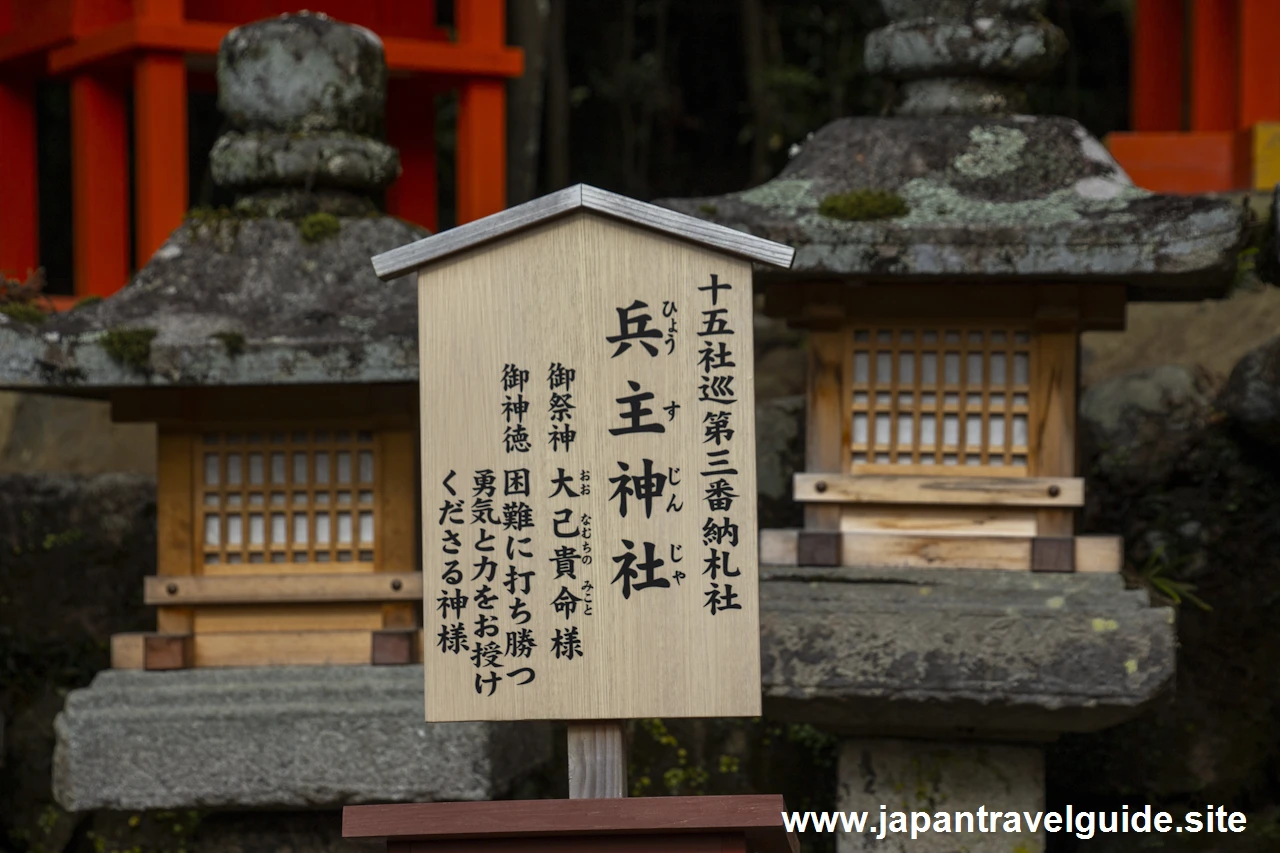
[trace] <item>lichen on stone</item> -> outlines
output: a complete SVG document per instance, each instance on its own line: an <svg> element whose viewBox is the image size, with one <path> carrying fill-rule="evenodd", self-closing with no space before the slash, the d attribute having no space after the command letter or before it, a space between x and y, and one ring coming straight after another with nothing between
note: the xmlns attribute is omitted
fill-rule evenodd
<svg viewBox="0 0 1280 853"><path fill-rule="evenodd" d="M100 344L109 357L121 365L139 371L148 369L152 342L158 333L155 329L141 328L110 329L101 337Z"/></svg>
<svg viewBox="0 0 1280 853"><path fill-rule="evenodd" d="M896 193L882 190L862 189L844 193L829 195L822 199L817 210L822 216L848 221L867 221L900 217L909 213L910 209L905 200Z"/></svg>
<svg viewBox="0 0 1280 853"><path fill-rule="evenodd" d="M954 160L954 168L963 175L973 178L986 178L1006 174L1019 168L1019 156L1028 143L1027 135L1018 129L998 125L973 127L968 134L973 146Z"/></svg>
<svg viewBox="0 0 1280 853"><path fill-rule="evenodd" d="M337 216L324 212L317 212L302 218L298 223L299 232L304 243L313 244L321 242L337 235L341 229L341 223Z"/></svg>
<svg viewBox="0 0 1280 853"><path fill-rule="evenodd" d="M757 206L775 211L782 217L793 217L805 209L812 210L815 202L812 191L814 181L806 179L794 179L781 177L742 192L736 196L743 203Z"/></svg>
<svg viewBox="0 0 1280 853"><path fill-rule="evenodd" d="M1082 197L1072 188L1051 192L1039 198L1017 201L994 201L970 196L945 183L927 178L918 178L907 182L901 190L911 210L906 219L913 225L935 225L948 222L967 227L1047 228L1080 221L1087 214L1123 217L1130 200L1143 192L1134 188L1121 187L1114 197L1106 199Z"/></svg>
<svg viewBox="0 0 1280 853"><path fill-rule="evenodd" d="M25 302L15 302L11 303L0 304L0 313L16 321L34 325L42 324L47 318L47 313L32 304Z"/></svg>

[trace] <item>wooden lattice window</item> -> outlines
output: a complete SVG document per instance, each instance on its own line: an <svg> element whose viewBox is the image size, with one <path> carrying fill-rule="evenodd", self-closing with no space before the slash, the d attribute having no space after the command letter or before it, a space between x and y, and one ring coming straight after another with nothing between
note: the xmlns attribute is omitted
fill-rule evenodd
<svg viewBox="0 0 1280 853"><path fill-rule="evenodd" d="M287 431L205 432L197 453L195 485L198 516L197 535L206 573L238 564L341 564L344 571L374 570L378 518L377 445L373 432L354 430L291 430Z"/></svg>
<svg viewBox="0 0 1280 853"><path fill-rule="evenodd" d="M1015 328L936 326L858 327L851 328L852 422L851 471L864 473L901 471L905 468L990 474L993 467L1002 475L1025 475L1029 468L1028 458L1032 340L1030 330Z"/></svg>

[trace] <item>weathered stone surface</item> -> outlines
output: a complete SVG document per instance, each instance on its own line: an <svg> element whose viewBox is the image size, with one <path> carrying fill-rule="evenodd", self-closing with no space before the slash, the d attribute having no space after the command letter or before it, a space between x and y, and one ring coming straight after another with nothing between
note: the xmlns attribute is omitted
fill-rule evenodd
<svg viewBox="0 0 1280 853"><path fill-rule="evenodd" d="M881 7L890 18L897 20L933 16L945 19L952 19L968 17L990 17L1006 14L1039 15L1045 12L1048 0L880 0Z"/></svg>
<svg viewBox="0 0 1280 853"><path fill-rule="evenodd" d="M1146 591L1126 591L1120 575L861 569L764 569L761 586L762 666L766 714L854 733L1021 736L1100 729L1137 715L1171 687L1175 669L1174 610L1150 605Z"/></svg>
<svg viewBox="0 0 1280 853"><path fill-rule="evenodd" d="M865 43L864 61L869 72L897 80L917 80L930 77L1000 76L1019 79L1039 77L1052 70L1068 46L1062 32L1046 22L1023 22L989 18L954 23L931 17L893 23L869 34Z"/></svg>
<svg viewBox="0 0 1280 853"><path fill-rule="evenodd" d="M248 188L261 185L276 186L359 188L363 189L384 188L399 176L399 153L391 146L366 136L335 132L288 135L271 132L227 132L217 140L210 154L210 165L214 181L221 186L233 188Z"/></svg>
<svg viewBox="0 0 1280 853"><path fill-rule="evenodd" d="M154 617L141 602L142 577L155 571L155 493L152 479L140 476L106 475L89 477L13 475L0 477L0 714L6 719L0 743L0 848L27 849L18 840L25 838L30 849L59 850L74 833L77 822L57 813L50 790L51 762L54 745L53 719L62 707L67 691L87 684L95 672L108 664L107 642L111 632L154 628Z"/></svg>
<svg viewBox="0 0 1280 853"><path fill-rule="evenodd" d="M551 757L550 728L542 724L427 724L422 721L422 667L400 667L284 667L153 673L115 670L100 673L90 687L71 693L55 724L58 739L53 771L55 796L67 810L266 807L334 807L350 803L491 799L503 793L515 779Z"/></svg>
<svg viewBox="0 0 1280 853"><path fill-rule="evenodd" d="M37 327L0 315L0 387L103 396L107 389L143 385L254 385L413 382L417 375L415 287L409 277L385 284L374 276L369 257L424 237L425 230L377 212L366 192L386 186L398 171L396 150L373 138L381 130L387 71L381 44L370 32L304 12L249 24L229 32L219 52L220 105L234 129L215 144L211 168L218 182L242 193L233 211L193 211L124 290L101 303L56 315Z"/></svg>
<svg viewBox="0 0 1280 853"><path fill-rule="evenodd" d="M255 22L231 30L220 45L217 77L219 93L218 106L233 127L241 129L268 129L288 132L333 131L374 134L381 131L385 102L387 72L382 44L378 37L366 29L334 21L321 14L300 13Z"/></svg>
<svg viewBox="0 0 1280 853"><path fill-rule="evenodd" d="M1079 422L1085 456L1096 460L1098 468L1109 472L1142 471L1173 452L1179 439L1186 441L1210 418L1212 406L1211 382L1203 372L1177 365L1166 365L1116 377L1089 387L1081 397Z"/></svg>
<svg viewBox="0 0 1280 853"><path fill-rule="evenodd" d="M788 326L785 321L766 316L759 308L753 318L754 334L755 390L756 400L760 402L779 397L786 397L804 393L807 382L807 349L805 345L806 334Z"/></svg>
<svg viewBox="0 0 1280 853"><path fill-rule="evenodd" d="M88 475L119 472L154 475L156 460L155 427L151 424L117 424L110 421L110 405L103 401L60 398L45 394L0 392L0 475L20 473L36 474L45 473Z"/></svg>
<svg viewBox="0 0 1280 853"><path fill-rule="evenodd" d="M1027 106L1025 89L1021 84L961 77L945 77L906 81L899 86L893 109L894 115L910 117L935 116L953 116L1006 115L1025 111Z"/></svg>
<svg viewBox="0 0 1280 853"><path fill-rule="evenodd" d="M1280 288L1268 286L1234 287L1226 299L1187 303L1136 303L1128 306L1124 331L1086 332L1081 339L1082 382L1085 387L1128 373L1174 364L1205 372L1214 387L1221 387L1242 356L1273 338L1280 329Z"/></svg>
<svg viewBox="0 0 1280 853"><path fill-rule="evenodd" d="M392 217L337 218L338 233L307 243L300 230L304 222L214 214L193 216L171 236L125 290L102 302L58 315L39 327L22 327L0 315L0 385L11 387L50 387L64 393L132 386L297 384L347 382L414 382L417 376L416 289L411 276L384 283L374 276L370 256L421 238L426 232ZM154 330L147 360L131 365L117 361L102 347L104 335L113 330Z"/></svg>
<svg viewBox="0 0 1280 853"><path fill-rule="evenodd" d="M840 744L838 810L869 813L867 831L837 834L837 853L977 853L1041 853L1045 848L1044 834L1021 825L1018 832L979 831L979 823L952 825L949 832L923 832L913 839L910 834L893 834L877 840L881 807L888 811L945 813L991 811L1033 814L1044 810L1044 757L1041 747L879 739L849 739ZM1007 826L1002 819L997 826L1002 830Z"/></svg>
<svg viewBox="0 0 1280 853"><path fill-rule="evenodd" d="M307 12L250 23L229 32L220 47L218 64L219 106L233 129L219 138L210 154L211 175L218 185L240 190L256 187L349 188L370 191L384 188L399 175L398 153L380 140L384 119L387 70L381 41L370 31Z"/></svg>
<svg viewBox="0 0 1280 853"><path fill-rule="evenodd" d="M756 409L756 441L758 512L760 528L785 528L801 526L803 519L802 507L792 499L792 481L794 473L804 470L804 416L805 402L803 397L794 396L758 402Z"/></svg>
<svg viewBox="0 0 1280 853"><path fill-rule="evenodd" d="M968 276L1001 277L1014 282L1050 275L1126 280L1131 298L1196 298L1221 294L1231 281L1247 218L1243 207L1227 200L1193 196L1160 196L1136 188L1099 142L1069 119L1016 116L1001 118L848 118L836 120L816 133L775 179L752 189L716 197L662 200L664 206L794 246L798 252L791 271L758 270L760 281L811 281L816 277L848 279L922 277L960 283ZM878 190L899 194L910 211L897 218L866 221L836 219L817 212L824 198L860 190Z"/></svg>
<svg viewBox="0 0 1280 853"><path fill-rule="evenodd" d="M85 477L66 475L0 475L0 641L20 639L24 643L104 643L113 631L142 629L141 579L155 568L155 490L152 478L119 473ZM56 611L66 622L49 618Z"/></svg>
<svg viewBox="0 0 1280 853"><path fill-rule="evenodd" d="M1049 775L1058 790L1070 793L1070 802L1107 806L1122 801L1147 801L1181 814L1185 803L1221 803L1254 810L1249 822L1275 832L1279 811L1273 782L1280 767L1280 731L1274 723L1280 703L1280 681L1272 676L1280 653L1280 635L1274 629L1280 594L1276 581L1280 568L1280 467L1274 450L1243 438L1233 420L1212 413L1197 425L1181 427L1177 414L1153 410L1134 428L1156 437L1144 450L1148 463L1116 467L1087 449L1081 468L1091 474L1079 529L1123 534L1126 545L1126 575L1152 588L1165 601L1178 597L1178 681L1172 703L1158 705L1151 713L1105 732L1065 736L1049 748ZM1212 839L1181 836L1150 849L1176 851L1272 849L1254 847L1209 845Z"/></svg>
<svg viewBox="0 0 1280 853"><path fill-rule="evenodd" d="M1255 439L1274 446L1280 446L1280 336L1245 355L1233 369L1221 397L1221 405L1236 424Z"/></svg>
<svg viewBox="0 0 1280 853"><path fill-rule="evenodd" d="M914 0L880 0L892 23L867 35L864 58L868 70L901 83L893 109L899 116L993 115L1026 112L1026 94L1022 82L1046 75L1057 63L1068 47L1064 34L1044 17L1040 0L947 0L925 4Z"/></svg>

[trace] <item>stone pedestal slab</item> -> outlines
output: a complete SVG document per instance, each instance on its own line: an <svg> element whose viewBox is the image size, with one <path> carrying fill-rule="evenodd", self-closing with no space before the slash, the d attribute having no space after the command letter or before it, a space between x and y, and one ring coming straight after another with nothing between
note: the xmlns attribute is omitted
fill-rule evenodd
<svg viewBox="0 0 1280 853"><path fill-rule="evenodd" d="M845 740L839 755L838 810L869 813L866 832L837 833L837 853L1044 853L1044 831L1031 832L1020 818L1022 812L1038 813L1044 810L1044 761L1041 747L871 738ZM950 828L950 832L920 832L914 840L909 834L886 833L878 840L882 806L886 814L926 812L933 817L932 828ZM1019 831L1005 832L1006 818L1002 815L992 828L991 811L1019 813ZM973 818L956 819L956 814L974 814ZM946 825L939 821L942 812L949 816Z"/></svg>
<svg viewBox="0 0 1280 853"><path fill-rule="evenodd" d="M1176 638L1173 609L1152 606L1145 590L1127 590L1119 574L1041 574L1020 572L857 568L839 569L763 567L761 589L762 673L766 713L776 718L816 724L847 735L1037 740L1066 731L1094 731L1130 719L1168 694L1175 675Z"/></svg>
<svg viewBox="0 0 1280 853"><path fill-rule="evenodd" d="M88 688L72 692L55 723L54 792L60 804L69 811L170 809L331 808L352 803L490 799L501 795L516 778L549 760L553 751L548 724L424 723L422 667L397 667L290 667L162 672L112 670L100 673Z"/></svg>

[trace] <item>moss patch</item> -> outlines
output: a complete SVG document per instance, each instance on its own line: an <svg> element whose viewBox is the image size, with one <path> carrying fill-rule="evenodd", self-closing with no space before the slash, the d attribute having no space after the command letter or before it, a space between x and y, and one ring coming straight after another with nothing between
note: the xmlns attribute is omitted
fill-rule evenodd
<svg viewBox="0 0 1280 853"><path fill-rule="evenodd" d="M72 307L73 310L103 302L103 297L99 295L90 295L84 297L76 302Z"/></svg>
<svg viewBox="0 0 1280 853"><path fill-rule="evenodd" d="M193 239L200 237L214 240L223 251L230 251L239 235L240 229L244 221L249 218L227 207L197 207L190 210L184 223L190 231Z"/></svg>
<svg viewBox="0 0 1280 853"><path fill-rule="evenodd" d="M152 342L158 333L153 329L115 329L106 332L101 341L102 347L113 360L122 365L143 372L148 367Z"/></svg>
<svg viewBox="0 0 1280 853"><path fill-rule="evenodd" d="M856 190L851 192L827 196L821 200L818 211L822 216L848 221L866 221L893 218L903 216L909 213L909 207L903 198L895 193L881 190Z"/></svg>
<svg viewBox="0 0 1280 853"><path fill-rule="evenodd" d="M718 209L716 205L712 204L705 204L705 203L698 206L698 211L704 215L710 216L714 216L718 214Z"/></svg>
<svg viewBox="0 0 1280 853"><path fill-rule="evenodd" d="M242 354L245 350L245 339L243 335L237 332L221 332L210 335L222 343L229 357L234 358Z"/></svg>
<svg viewBox="0 0 1280 853"><path fill-rule="evenodd" d="M227 207L195 207L188 212L186 220L188 224L195 226L208 225L216 226L228 221L238 221L242 217Z"/></svg>
<svg viewBox="0 0 1280 853"><path fill-rule="evenodd" d="M299 232L304 243L312 244L317 243L335 236L341 231L341 221L333 214L322 212L317 212L302 218L298 223Z"/></svg>
<svg viewBox="0 0 1280 853"><path fill-rule="evenodd" d="M43 323L47 318L47 314L36 306L29 303L17 302L13 303L0 304L0 312L12 319L21 322L36 325Z"/></svg>

